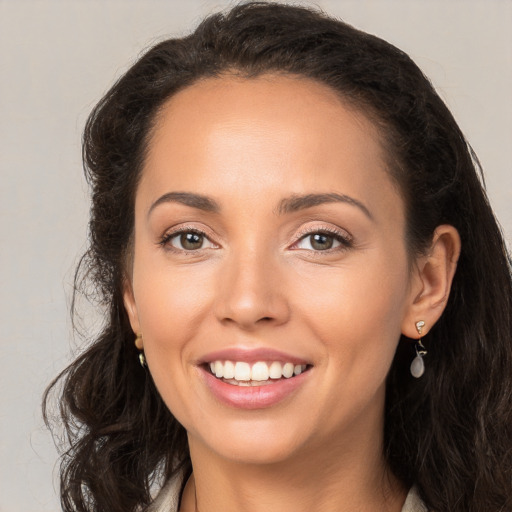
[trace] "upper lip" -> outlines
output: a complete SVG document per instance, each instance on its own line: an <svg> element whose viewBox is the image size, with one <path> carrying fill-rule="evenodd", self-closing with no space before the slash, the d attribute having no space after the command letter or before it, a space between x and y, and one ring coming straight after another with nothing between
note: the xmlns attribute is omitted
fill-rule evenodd
<svg viewBox="0 0 512 512"><path fill-rule="evenodd" d="M312 363L303 358L270 348L255 348L251 349L242 347L232 347L211 352L207 354L200 359L199 364L209 363L215 361L238 361L250 363L254 363L260 361L276 361L289 362L298 365L307 365Z"/></svg>

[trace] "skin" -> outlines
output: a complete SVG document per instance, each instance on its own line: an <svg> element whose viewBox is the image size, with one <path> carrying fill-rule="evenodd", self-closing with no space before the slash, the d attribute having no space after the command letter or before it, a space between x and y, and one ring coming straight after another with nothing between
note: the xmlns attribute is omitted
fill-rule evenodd
<svg viewBox="0 0 512 512"><path fill-rule="evenodd" d="M457 232L449 226L439 226L429 253L412 260L406 248L404 207L399 191L387 172L385 153L374 125L361 113L349 107L329 87L304 78L270 75L252 79L229 76L201 81L174 95L160 111L136 195L133 264L126 284L125 303L134 333L142 333L147 363L164 402L187 430L194 472L182 499L182 510L267 511L401 510L407 491L391 475L382 456L383 413L386 377L401 333L416 339L415 321L425 320L424 335L444 310L460 246ZM245 411L219 402L205 385L197 362L208 352L232 347L253 348L270 347L307 360L311 366L299 388L274 406ZM278 212L283 199L306 194L338 194L344 201L326 202L294 211ZM199 194L213 199L219 207L215 212L161 198L172 192ZM201 248L184 250L177 229L205 233ZM327 240L333 247L324 251L312 245L311 233L330 231Z"/></svg>

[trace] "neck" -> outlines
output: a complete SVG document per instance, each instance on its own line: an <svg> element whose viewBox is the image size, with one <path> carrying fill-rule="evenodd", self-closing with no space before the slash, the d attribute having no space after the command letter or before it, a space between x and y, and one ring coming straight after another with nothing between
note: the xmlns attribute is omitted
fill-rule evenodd
<svg viewBox="0 0 512 512"><path fill-rule="evenodd" d="M191 439L190 444L194 472L184 492L181 512L261 512L271 510L302 512L345 512L357 510L361 512L379 511L400 512L406 492L402 485L388 470L381 453L381 440L375 440L353 450L350 443L328 448L328 453L324 453L318 447L287 460L271 464L249 464L232 461L207 452L202 444Z"/></svg>

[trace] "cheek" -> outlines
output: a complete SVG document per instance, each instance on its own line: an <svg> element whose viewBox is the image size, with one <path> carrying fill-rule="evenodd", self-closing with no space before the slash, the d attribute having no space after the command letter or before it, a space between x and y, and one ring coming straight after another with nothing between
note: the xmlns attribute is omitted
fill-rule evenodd
<svg viewBox="0 0 512 512"><path fill-rule="evenodd" d="M193 368L191 364L194 341L203 322L204 311L208 308L204 305L210 300L206 276L200 272L184 272L177 268L170 269L161 263L157 266L154 259L140 257L134 268L133 283L141 329L144 339L144 349L147 362L153 379L162 398L175 417L187 428L195 412L190 397L191 392L190 384Z"/></svg>
<svg viewBox="0 0 512 512"><path fill-rule="evenodd" d="M358 270L330 272L330 280L322 280L322 290L311 281L302 292L304 299L300 313L305 323L303 331L312 333L314 339L319 340L318 348L322 356L318 366L323 376L319 380L317 392L329 406L317 412L329 435L335 435L339 426L365 416L371 410L370 417L379 418L382 414L386 378L392 363L401 332L401 322L406 301L407 278L381 274L379 267L365 266Z"/></svg>
<svg viewBox="0 0 512 512"><path fill-rule="evenodd" d="M141 258L134 269L134 289L142 332L145 337L158 338L165 336L168 341L179 338L178 334L185 330L190 330L197 326L207 303L211 302L214 288L210 273L198 266L193 269L176 266L172 268L162 265L162 261L157 262L152 258ZM175 336L166 336L173 332Z"/></svg>
<svg viewBox="0 0 512 512"><path fill-rule="evenodd" d="M191 369L191 343L201 325L206 302L210 301L206 277L198 267L195 272L185 271L183 267L169 267L162 256L149 251L145 253L141 250L136 256L133 273L133 286L140 326L143 335L145 356L155 383L168 407L179 417L181 405L185 400L182 391L187 389L186 378Z"/></svg>
<svg viewBox="0 0 512 512"><path fill-rule="evenodd" d="M312 275L303 274L298 294L302 299L299 309L309 328L324 346L325 357L338 367L343 367L347 372L360 374L371 373L385 376L393 358L400 335L403 316L407 306L408 288L407 266L400 263L405 260L397 253L395 258L378 257L365 259L365 264L333 269L329 268Z"/></svg>

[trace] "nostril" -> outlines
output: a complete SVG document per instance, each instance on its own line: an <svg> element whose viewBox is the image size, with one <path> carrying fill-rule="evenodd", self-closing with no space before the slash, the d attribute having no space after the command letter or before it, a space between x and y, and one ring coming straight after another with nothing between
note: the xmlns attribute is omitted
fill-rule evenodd
<svg viewBox="0 0 512 512"><path fill-rule="evenodd" d="M284 297L278 296L273 297L268 294L260 293L256 291L232 289L220 294L217 298L214 313L217 319L221 321L225 326L237 324L240 328L248 330L260 327L283 324L288 320L290 315L288 303Z"/></svg>

